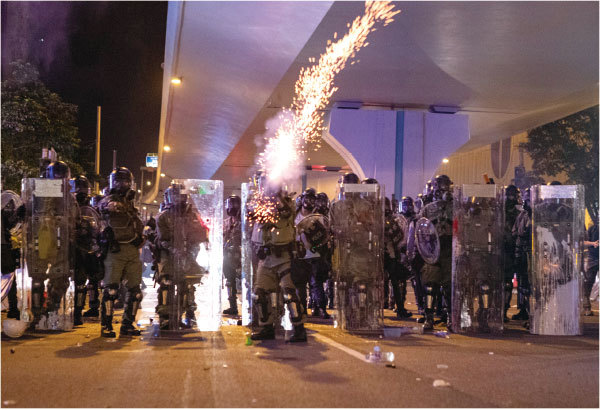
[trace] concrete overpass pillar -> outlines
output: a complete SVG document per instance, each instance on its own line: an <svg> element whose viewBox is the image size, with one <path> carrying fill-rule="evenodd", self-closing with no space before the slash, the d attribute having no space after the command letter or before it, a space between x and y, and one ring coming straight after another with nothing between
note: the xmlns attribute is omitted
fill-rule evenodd
<svg viewBox="0 0 600 410"><path fill-rule="evenodd" d="M376 110L335 108L330 112L329 123L322 138L334 148L361 179L372 177L385 185L385 195L391 198L393 192L397 199L404 195L415 196L422 191L425 182L433 176L442 159L449 156L469 140L468 116L460 114L439 114L416 110Z"/></svg>

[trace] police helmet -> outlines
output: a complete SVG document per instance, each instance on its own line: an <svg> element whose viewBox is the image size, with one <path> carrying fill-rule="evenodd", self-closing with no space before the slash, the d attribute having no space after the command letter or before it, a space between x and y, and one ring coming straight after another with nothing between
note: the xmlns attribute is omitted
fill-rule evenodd
<svg viewBox="0 0 600 410"><path fill-rule="evenodd" d="M125 194L127 190L131 189L133 182L133 175L129 169L125 167L118 167L113 170L109 176L109 186L111 191L114 190L122 194Z"/></svg>
<svg viewBox="0 0 600 410"><path fill-rule="evenodd" d="M401 206L400 212L404 214L414 212L414 202L411 196L403 196L401 200L400 208Z"/></svg>
<svg viewBox="0 0 600 410"><path fill-rule="evenodd" d="M372 178L366 178L360 183L365 184L378 184L378 181L376 179Z"/></svg>
<svg viewBox="0 0 600 410"><path fill-rule="evenodd" d="M344 185L345 184L359 184L360 182L359 178L356 174L352 173L346 173L343 177L342 181Z"/></svg>
<svg viewBox="0 0 600 410"><path fill-rule="evenodd" d="M59 179L70 178L70 170L67 164L63 161L55 161L50 164L46 169L46 178L51 179Z"/></svg>
<svg viewBox="0 0 600 410"><path fill-rule="evenodd" d="M451 187L452 183L450 179L447 175L443 174L441 175L436 175L432 182L432 187L434 191L437 190L445 191L446 192L450 190L450 185Z"/></svg>
<svg viewBox="0 0 600 410"><path fill-rule="evenodd" d="M176 206L183 205L187 205L187 195L185 192L185 188L183 184L173 183L167 188L166 192L167 204Z"/></svg>
<svg viewBox="0 0 600 410"><path fill-rule="evenodd" d="M302 195L302 204L303 208L312 210L315 206L316 200L316 190L313 188L307 188Z"/></svg>
<svg viewBox="0 0 600 410"><path fill-rule="evenodd" d="M519 195L520 191L519 190L515 185L511 184L512 185L508 185L505 189L505 196L507 200L515 202L518 200Z"/></svg>
<svg viewBox="0 0 600 410"><path fill-rule="evenodd" d="M433 183L431 179L426 182L423 193L425 195L427 195L431 193L433 189Z"/></svg>
<svg viewBox="0 0 600 410"><path fill-rule="evenodd" d="M104 197L103 195L96 195L92 197L90 201L90 205L95 208L98 207L98 206L100 202Z"/></svg>
<svg viewBox="0 0 600 410"><path fill-rule="evenodd" d="M323 214L327 214L329 210L329 199L326 193L322 192L318 192L316 195L315 204L316 211Z"/></svg>
<svg viewBox="0 0 600 410"><path fill-rule="evenodd" d="M71 188L70 192L76 194L80 193L88 195L91 193L91 186L89 180L83 175L78 175L69 181Z"/></svg>
<svg viewBox="0 0 600 410"><path fill-rule="evenodd" d="M240 214L241 208L241 199L239 196L235 195L231 195L226 199L225 204L226 211L228 216L237 216Z"/></svg>

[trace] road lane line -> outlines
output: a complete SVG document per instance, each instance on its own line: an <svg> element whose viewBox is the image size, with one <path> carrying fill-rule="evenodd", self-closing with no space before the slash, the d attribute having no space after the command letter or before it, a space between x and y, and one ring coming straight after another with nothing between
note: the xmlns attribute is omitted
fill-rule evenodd
<svg viewBox="0 0 600 410"><path fill-rule="evenodd" d="M192 380L191 373L191 369L187 369L184 383L184 387L183 398L182 407L186 408L190 407L189 402L190 395L191 389L191 384Z"/></svg>
<svg viewBox="0 0 600 410"><path fill-rule="evenodd" d="M371 363L367 360L365 355L357 351L347 347L327 337L317 333L311 335L319 340L348 354L349 355L354 357L366 363Z"/></svg>

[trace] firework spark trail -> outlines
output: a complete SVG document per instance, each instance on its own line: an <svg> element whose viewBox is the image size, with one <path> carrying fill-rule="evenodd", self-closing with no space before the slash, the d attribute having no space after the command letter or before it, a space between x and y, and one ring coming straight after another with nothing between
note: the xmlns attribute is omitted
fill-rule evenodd
<svg viewBox="0 0 600 410"><path fill-rule="evenodd" d="M382 23L384 27L391 23L395 15L401 12L389 1L366 1L364 14L355 18L353 22L347 24L348 30L347 34L336 42L329 40L325 52L321 55L317 64L302 68L298 79L295 84L295 94L291 107L284 110L280 118L282 122L272 137L268 138L263 152L259 155L258 166L266 172L268 184L273 187L281 186L289 175L291 170L300 169L309 144L313 144L315 150L320 149L320 138L323 130L324 114L323 109L327 107L332 96L338 88L334 86L334 78L356 54L362 48L368 46L367 38L370 33L376 30L376 23ZM263 191L254 196L255 209L267 218L274 211L272 206L265 206L270 202L265 200ZM312 57L309 62L315 62ZM333 39L337 38L336 32Z"/></svg>

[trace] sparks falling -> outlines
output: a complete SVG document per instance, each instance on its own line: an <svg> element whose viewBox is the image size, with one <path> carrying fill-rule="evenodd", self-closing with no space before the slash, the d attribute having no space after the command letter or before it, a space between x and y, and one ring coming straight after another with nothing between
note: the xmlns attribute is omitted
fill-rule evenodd
<svg viewBox="0 0 600 410"><path fill-rule="evenodd" d="M259 168L265 171L268 184L273 187L281 186L289 180L290 170L301 169L308 146L317 151L321 146L321 138L324 120L324 110L328 105L332 96L338 88L334 86L335 76L343 69L350 60L352 65L360 60L353 60L360 49L369 45L366 37L375 30L378 23L387 26L400 11L394 9L394 5L389 1L366 1L364 14L355 18L353 22L347 24L348 32L337 41L328 40L325 52L321 54L318 63L301 69L299 77L295 84L295 94L291 107L284 109L280 117L281 123L273 136L266 138L265 150L259 154L258 161ZM264 216L260 219L272 220L275 208L270 201L265 200L263 191L258 191L253 200L255 210ZM338 34L334 32L333 39L337 40ZM310 58L309 62L314 63L316 58Z"/></svg>

